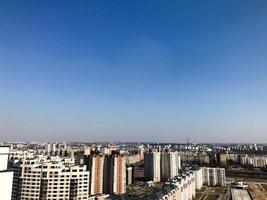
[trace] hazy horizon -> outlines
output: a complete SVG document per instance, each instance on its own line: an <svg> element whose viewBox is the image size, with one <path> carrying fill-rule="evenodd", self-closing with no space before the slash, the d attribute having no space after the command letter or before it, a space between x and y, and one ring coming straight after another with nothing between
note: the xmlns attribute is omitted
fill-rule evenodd
<svg viewBox="0 0 267 200"><path fill-rule="evenodd" d="M267 143L267 22L267 2L243 0L215 2L210 0L198 1L66 1L16 1L0 1L0 141L103 141L164 142L185 143L188 137L192 142L207 143Z"/></svg>

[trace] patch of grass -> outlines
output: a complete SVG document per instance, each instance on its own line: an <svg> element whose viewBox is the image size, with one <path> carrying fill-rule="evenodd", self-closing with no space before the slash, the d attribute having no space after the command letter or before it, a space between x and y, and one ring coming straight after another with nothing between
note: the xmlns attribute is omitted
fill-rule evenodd
<svg viewBox="0 0 267 200"><path fill-rule="evenodd" d="M195 200L200 200L200 198L202 194L203 193L196 193L196 195L194 199Z"/></svg>
<svg viewBox="0 0 267 200"><path fill-rule="evenodd" d="M208 194L205 199L206 200L216 200L217 199L217 195L215 194Z"/></svg>
<svg viewBox="0 0 267 200"><path fill-rule="evenodd" d="M225 193L225 187L216 187L215 190L216 193Z"/></svg>

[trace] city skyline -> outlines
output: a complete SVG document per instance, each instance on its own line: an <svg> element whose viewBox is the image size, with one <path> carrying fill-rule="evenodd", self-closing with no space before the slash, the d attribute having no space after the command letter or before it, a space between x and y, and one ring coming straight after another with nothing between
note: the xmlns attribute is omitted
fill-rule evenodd
<svg viewBox="0 0 267 200"><path fill-rule="evenodd" d="M0 11L0 141L69 141L160 142L185 143L188 136L192 142L216 142L267 143L267 92L267 61L266 57L267 29L266 23L267 15L267 3L263 1L228 1L219 2L209 1L201 2L125 1L100 2L96 1L63 2L57 1L25 1L0 2Z"/></svg>

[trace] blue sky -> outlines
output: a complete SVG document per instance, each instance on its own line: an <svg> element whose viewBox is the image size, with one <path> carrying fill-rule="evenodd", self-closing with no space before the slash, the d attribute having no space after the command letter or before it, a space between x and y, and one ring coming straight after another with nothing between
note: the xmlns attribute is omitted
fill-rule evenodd
<svg viewBox="0 0 267 200"><path fill-rule="evenodd" d="M96 141L135 141L158 142L185 142L187 137L196 142L267 142L267 35L267 2L262 0L210 1L51 1L0 1L0 140Z"/></svg>

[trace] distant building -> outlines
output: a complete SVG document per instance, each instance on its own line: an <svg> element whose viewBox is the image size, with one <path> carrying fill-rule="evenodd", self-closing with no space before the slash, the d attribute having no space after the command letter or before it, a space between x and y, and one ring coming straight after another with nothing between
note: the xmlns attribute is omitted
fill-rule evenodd
<svg viewBox="0 0 267 200"><path fill-rule="evenodd" d="M226 166L227 162L227 154L223 153L221 154L219 154L219 159L221 167L222 166Z"/></svg>
<svg viewBox="0 0 267 200"><path fill-rule="evenodd" d="M12 189L13 175L13 171L11 171L7 170L8 161L9 147L7 146L0 146L0 194L1 200L10 200L12 196Z"/></svg>
<svg viewBox="0 0 267 200"><path fill-rule="evenodd" d="M133 169L135 169L133 165L132 166L128 166L126 170L126 185L130 185L134 183L135 175L134 177L135 173L135 170Z"/></svg>
<svg viewBox="0 0 267 200"><path fill-rule="evenodd" d="M91 153L91 147L85 146L84 149L84 155L90 155Z"/></svg>
<svg viewBox="0 0 267 200"><path fill-rule="evenodd" d="M241 156L241 164L244 165L250 165L254 167L256 167L267 168L267 156L263 156L247 155L243 155L245 156Z"/></svg>
<svg viewBox="0 0 267 200"><path fill-rule="evenodd" d="M226 166L229 161L231 161L233 163L239 163L240 159L240 155L235 153L220 153L219 156L220 165L222 166Z"/></svg>
<svg viewBox="0 0 267 200"><path fill-rule="evenodd" d="M140 156L140 160L144 160L144 148L142 147L140 147L138 153Z"/></svg>
<svg viewBox="0 0 267 200"><path fill-rule="evenodd" d="M126 156L126 164L128 164L128 165L137 163L141 161L141 158L140 154L136 154L132 155Z"/></svg>
<svg viewBox="0 0 267 200"><path fill-rule="evenodd" d="M204 162L203 160L204 164L209 164L210 162L210 158L207 154L205 157L204 155Z"/></svg>

